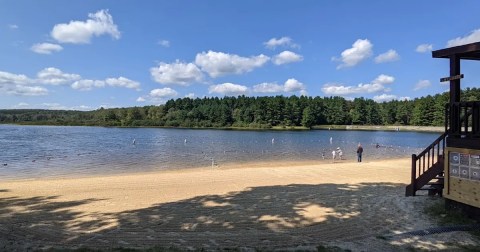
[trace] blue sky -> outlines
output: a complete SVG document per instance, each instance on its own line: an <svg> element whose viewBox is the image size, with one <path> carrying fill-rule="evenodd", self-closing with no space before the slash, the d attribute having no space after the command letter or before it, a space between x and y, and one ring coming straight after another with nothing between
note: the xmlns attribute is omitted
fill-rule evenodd
<svg viewBox="0 0 480 252"><path fill-rule="evenodd" d="M340 96L350 99L361 97L382 101L394 99L409 99L448 91L448 83L440 83L439 78L448 76L449 70L448 60L431 58L431 50L480 41L480 2L471 0L453 2L444 0L406 1L212 1L139 1L120 0L92 1L43 1L1 0L0 5L0 109L31 108L94 110L100 107L111 108L162 104L169 99L186 97L259 96L285 95ZM462 87L478 87L480 62L462 62Z"/></svg>

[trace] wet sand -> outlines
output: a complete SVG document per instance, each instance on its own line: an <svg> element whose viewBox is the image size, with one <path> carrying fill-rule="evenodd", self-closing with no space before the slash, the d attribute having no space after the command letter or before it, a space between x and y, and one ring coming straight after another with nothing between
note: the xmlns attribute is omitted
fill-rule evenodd
<svg viewBox="0 0 480 252"><path fill-rule="evenodd" d="M144 248L156 246L169 248L214 250L229 248L252 248L266 250L282 248L312 249L319 245L326 246L336 246L354 251L395 251L419 248L428 250L451 249L460 244L475 244L476 240L466 233L447 233L416 237L397 234L439 226L423 213L423 207L441 202L439 197L404 197L405 187L410 181L410 158L357 163L349 161L325 164L305 163L253 163L235 166L94 177L7 181L0 182L0 250L27 250L31 249L88 247L95 248Z"/></svg>

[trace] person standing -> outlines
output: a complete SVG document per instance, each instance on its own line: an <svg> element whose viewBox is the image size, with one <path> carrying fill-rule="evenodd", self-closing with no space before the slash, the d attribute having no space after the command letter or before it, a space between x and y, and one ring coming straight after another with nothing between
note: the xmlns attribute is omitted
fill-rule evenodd
<svg viewBox="0 0 480 252"><path fill-rule="evenodd" d="M363 162L362 161L363 148L361 144L359 142L357 149L357 159L358 157L357 161L359 162Z"/></svg>

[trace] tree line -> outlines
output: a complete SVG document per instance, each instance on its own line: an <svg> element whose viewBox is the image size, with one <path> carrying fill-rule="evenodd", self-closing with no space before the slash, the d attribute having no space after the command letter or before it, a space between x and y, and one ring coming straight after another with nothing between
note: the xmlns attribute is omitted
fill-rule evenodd
<svg viewBox="0 0 480 252"><path fill-rule="evenodd" d="M396 100L378 103L371 99L357 98L351 101L339 96L328 97L286 96L254 97L240 96L236 97L182 98L168 100L164 105L122 108L101 109L90 111L22 109L0 110L0 123L55 125L104 126L118 126L133 127L137 126L160 127L185 127L192 128L229 127L252 128L291 127L303 127L310 128L317 125L405 125L428 126L444 126L444 109L449 100L448 92L404 101ZM474 88L463 89L461 96L463 101L480 101L480 89Z"/></svg>

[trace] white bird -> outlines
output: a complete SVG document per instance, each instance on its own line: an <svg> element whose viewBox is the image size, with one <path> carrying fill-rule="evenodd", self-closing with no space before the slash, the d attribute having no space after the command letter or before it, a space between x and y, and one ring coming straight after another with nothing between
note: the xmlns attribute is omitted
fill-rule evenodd
<svg viewBox="0 0 480 252"><path fill-rule="evenodd" d="M274 144L275 140L276 139L272 138L272 144Z"/></svg>
<svg viewBox="0 0 480 252"><path fill-rule="evenodd" d="M184 139L184 143L187 143L187 139Z"/></svg>
<svg viewBox="0 0 480 252"><path fill-rule="evenodd" d="M132 144L135 145L136 143L136 139L133 139Z"/></svg>

